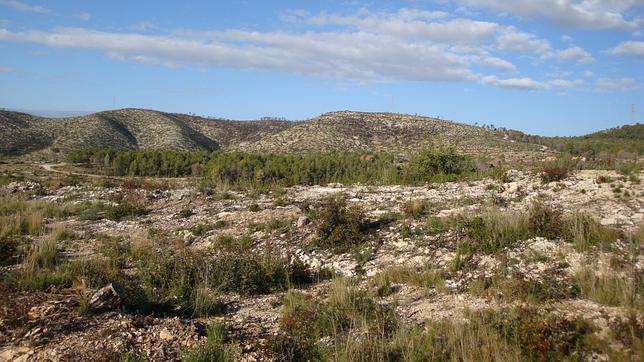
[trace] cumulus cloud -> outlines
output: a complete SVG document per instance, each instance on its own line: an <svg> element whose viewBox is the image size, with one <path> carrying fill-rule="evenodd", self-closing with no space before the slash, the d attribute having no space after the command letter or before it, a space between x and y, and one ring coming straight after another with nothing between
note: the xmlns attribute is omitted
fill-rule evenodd
<svg viewBox="0 0 644 362"><path fill-rule="evenodd" d="M559 60L566 61L575 61L579 64L588 64L596 62L594 58L590 53L583 49L577 46L571 47L563 50L557 51L556 56Z"/></svg>
<svg viewBox="0 0 644 362"><path fill-rule="evenodd" d="M528 54L539 55L543 57L549 57L552 51L552 47L549 41L540 38L533 34L512 30L510 30L498 36L496 40L496 47L500 50L513 53Z"/></svg>
<svg viewBox="0 0 644 362"><path fill-rule="evenodd" d="M18 11L26 12L39 13L43 14L48 13L51 11L49 9L39 6L32 5L24 3L19 1L11 0L0 0L0 5L6 6Z"/></svg>
<svg viewBox="0 0 644 362"><path fill-rule="evenodd" d="M644 26L644 20L639 16L629 17L630 10L643 5L643 0L534 0L518 1L496 0L456 0L461 4L492 9L498 11L511 13L521 17L530 18L534 17L547 19L554 23L562 26L587 29L636 29Z"/></svg>
<svg viewBox="0 0 644 362"><path fill-rule="evenodd" d="M504 87L547 89L555 86L546 82L539 86L538 81L526 82L526 78L501 79L488 76L499 72L518 72L518 67L505 57L512 53L542 59L554 59L582 63L589 62L592 56L579 47L557 51L548 41L533 34L521 32L517 28L496 23L453 17L443 12L405 9L394 12L374 12L363 9L351 15L325 13L311 14L305 11L291 11L281 17L292 24L291 31L251 31L236 29L209 31L196 31L188 29L169 31L146 26L133 28L127 32L98 31L85 28L56 28L47 31L37 30L18 31L0 28L0 40L64 48L93 49L104 52L111 59L174 67L186 65L219 66L236 69L258 69L360 81L410 80L417 81L459 81L472 82L485 80L481 83ZM305 26L303 30L294 32L299 23Z"/></svg>
<svg viewBox="0 0 644 362"><path fill-rule="evenodd" d="M623 41L616 47L607 51L609 54L618 55L622 55L640 57L644 57L644 41Z"/></svg>
<svg viewBox="0 0 644 362"><path fill-rule="evenodd" d="M209 64L235 68L276 70L323 76L364 80L390 79L455 81L473 79L474 75L469 68L467 57L448 52L443 46L406 43L368 33L311 33L294 35L281 33L263 33L239 31L231 31L220 34L220 40L202 40L184 39L172 36L158 36L101 32L78 28L62 28L49 32L36 31L22 32L11 32L5 29L0 30L0 39L19 42L36 43L54 47L81 48L93 48L111 52L112 56L118 54L125 59L145 59L146 63L157 62ZM236 40L228 42L222 39Z"/></svg>

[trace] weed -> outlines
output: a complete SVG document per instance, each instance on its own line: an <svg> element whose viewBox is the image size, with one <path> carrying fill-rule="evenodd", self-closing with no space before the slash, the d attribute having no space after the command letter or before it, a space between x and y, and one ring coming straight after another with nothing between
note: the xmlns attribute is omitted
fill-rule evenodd
<svg viewBox="0 0 644 362"><path fill-rule="evenodd" d="M226 343L226 329L224 324L220 323L215 323L206 327L207 335L207 340L205 344L188 351L183 356L182 360L188 362L207 362L211 361L230 362L234 361L239 353L237 349L231 346Z"/></svg>
<svg viewBox="0 0 644 362"><path fill-rule="evenodd" d="M193 215L194 215L194 211L190 208L185 208L181 210L180 210L178 214L176 215L180 218L188 218Z"/></svg>
<svg viewBox="0 0 644 362"><path fill-rule="evenodd" d="M411 200L406 202L402 206L402 210L406 217L410 217L415 219L419 218L424 215L427 211L427 204L419 200Z"/></svg>

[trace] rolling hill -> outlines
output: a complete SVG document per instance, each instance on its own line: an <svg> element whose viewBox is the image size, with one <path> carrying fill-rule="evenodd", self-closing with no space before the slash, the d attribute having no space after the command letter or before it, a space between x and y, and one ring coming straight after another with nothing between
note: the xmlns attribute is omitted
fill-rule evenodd
<svg viewBox="0 0 644 362"><path fill-rule="evenodd" d="M0 110L0 152L11 155L21 155L36 151L57 151L66 152L73 149L96 148L179 150L183 151L204 149L209 150L291 153L341 151L409 153L430 144L455 147L459 151L470 154L503 154L510 157L541 150L537 145L509 140L503 133L463 124L426 117L388 113L372 113L343 111L327 113L306 121L235 121L203 118L195 116L138 109L123 109L101 112L84 116L57 119L38 117L23 113Z"/></svg>

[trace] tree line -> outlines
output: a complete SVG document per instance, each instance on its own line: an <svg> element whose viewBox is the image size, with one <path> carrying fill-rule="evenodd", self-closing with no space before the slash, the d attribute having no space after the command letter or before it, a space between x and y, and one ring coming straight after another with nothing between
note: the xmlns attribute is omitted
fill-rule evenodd
<svg viewBox="0 0 644 362"><path fill-rule="evenodd" d="M93 149L91 150L76 150L69 153L67 157L68 162L85 164L101 174L119 176L146 176L169 177L201 176L214 185L226 185L236 187L256 187L268 185L290 186L295 185L309 185L335 183L350 184L354 183L373 184L419 184L431 181L449 181L464 177L476 171L470 158L457 153L452 149L425 149L408 159L401 159L387 153L351 153L347 152L313 153L299 155L283 154L267 154L236 152L211 152L203 151L189 152L140 150L136 151L126 151L111 149Z"/></svg>

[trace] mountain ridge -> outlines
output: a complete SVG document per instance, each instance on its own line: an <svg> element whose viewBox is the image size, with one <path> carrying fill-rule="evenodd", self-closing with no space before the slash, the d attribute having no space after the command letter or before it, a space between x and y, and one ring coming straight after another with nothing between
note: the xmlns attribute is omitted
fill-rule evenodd
<svg viewBox="0 0 644 362"><path fill-rule="evenodd" d="M539 151L541 147L535 144L516 142L505 137L503 133L470 125L428 117L396 113L341 111L328 112L304 121L266 120L243 121L203 118L198 116L176 113L169 113L146 109L127 108L115 110L104 111L77 117L55 118L39 117L20 112L0 111L0 152L10 155L21 155L36 151L59 151L64 153L74 149L89 148L114 148L128 150L174 150L178 151L207 150L284 153L326 152L330 151L412 153L431 144L455 148L459 151L470 154L509 154Z"/></svg>

